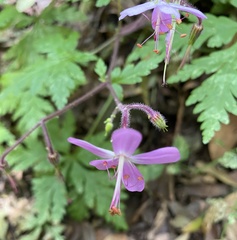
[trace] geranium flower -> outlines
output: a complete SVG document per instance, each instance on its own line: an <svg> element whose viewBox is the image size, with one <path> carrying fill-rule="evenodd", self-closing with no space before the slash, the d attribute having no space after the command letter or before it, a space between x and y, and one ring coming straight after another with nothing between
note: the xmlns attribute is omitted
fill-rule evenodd
<svg viewBox="0 0 237 240"><path fill-rule="evenodd" d="M119 208L120 200L120 195L121 183L123 183L126 189L131 192L136 191L140 192L144 190L145 184L143 176L134 164L157 164L172 163L178 161L180 158L180 154L177 148L173 147L166 147L154 150L149 152L136 155L133 155L135 151L138 147L142 139L142 135L137 131L133 129L129 128L121 128L113 132L111 141L112 143L113 151L112 151L97 147L88 142L78 139L70 137L68 141L73 144L83 148L96 155L103 159L90 161L90 165L95 166L97 169L102 170L116 169L115 175L117 179L115 188L112 200L110 207L110 211L111 215L117 214L120 215L121 213Z"/></svg>
<svg viewBox="0 0 237 240"><path fill-rule="evenodd" d="M158 47L159 39L159 35L162 34L168 33L166 39L166 50L165 65L165 69L163 79L163 85L165 82L165 75L166 67L169 62L171 49L176 26L176 23L179 24L182 22L179 11L181 11L195 15L199 20L205 19L206 17L202 12L192 7L183 0L171 0L167 1L161 0L154 0L149 2L132 7L124 10L120 14L119 20L121 20L127 16L132 16L142 14L147 11L153 9L151 20L151 24L154 31L152 35L145 40L142 44L138 44L138 47L142 47L143 44L153 35L155 40L155 45L154 52L159 53ZM187 34L181 34L181 38Z"/></svg>
<svg viewBox="0 0 237 240"><path fill-rule="evenodd" d="M168 15L166 16L174 15L176 19L180 19L180 15L179 11L187 12L192 14L196 16L201 19L205 19L206 17L202 12L190 6L186 3L184 5L184 0L181 4L173 3L170 2L180 2L182 1L176 1L172 0L168 1L162 0L154 0L146 3L142 4L123 10L120 14L119 20L121 20L127 16L132 16L137 15L143 13L148 10L155 9L153 10L157 9L156 11L166 14Z"/></svg>

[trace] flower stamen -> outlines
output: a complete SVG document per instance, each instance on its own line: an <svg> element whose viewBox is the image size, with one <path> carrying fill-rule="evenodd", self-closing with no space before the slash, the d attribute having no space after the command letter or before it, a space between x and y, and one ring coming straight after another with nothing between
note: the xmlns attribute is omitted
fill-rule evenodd
<svg viewBox="0 0 237 240"><path fill-rule="evenodd" d="M153 32L153 33L140 44L141 43L137 43L137 47L142 48L142 47L150 38L154 36L155 32Z"/></svg>
<svg viewBox="0 0 237 240"><path fill-rule="evenodd" d="M121 216L122 214L121 215L121 210L118 208L114 206L112 206L109 210L109 212L112 216L117 215Z"/></svg>

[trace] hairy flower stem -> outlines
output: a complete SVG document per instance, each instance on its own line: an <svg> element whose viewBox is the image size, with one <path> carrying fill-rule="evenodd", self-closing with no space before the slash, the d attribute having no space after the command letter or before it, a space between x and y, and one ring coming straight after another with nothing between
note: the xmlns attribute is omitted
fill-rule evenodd
<svg viewBox="0 0 237 240"><path fill-rule="evenodd" d="M125 107L127 106L123 106L123 110L121 111L122 115L121 120L121 127L124 128L128 128L130 124L130 112L128 108Z"/></svg>
<svg viewBox="0 0 237 240"><path fill-rule="evenodd" d="M40 126L42 126L42 122L46 122L49 120L61 115L67 111L68 110L80 104L99 92L106 87L107 83L102 83L93 89L66 106L62 109L54 112L40 120L40 121L27 132L21 137L10 147L5 150L0 158L0 166L2 167L6 165L6 163L5 159L8 154L20 144L35 130Z"/></svg>

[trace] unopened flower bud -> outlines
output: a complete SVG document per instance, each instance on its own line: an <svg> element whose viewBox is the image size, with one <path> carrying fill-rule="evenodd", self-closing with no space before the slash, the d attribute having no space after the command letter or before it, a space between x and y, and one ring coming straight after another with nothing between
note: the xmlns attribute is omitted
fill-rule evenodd
<svg viewBox="0 0 237 240"><path fill-rule="evenodd" d="M112 119L110 118L108 118L104 121L105 125L105 134L106 136L110 133L113 128L113 126Z"/></svg>
<svg viewBox="0 0 237 240"><path fill-rule="evenodd" d="M47 156L50 163L55 166L59 163L59 154L56 152L50 153L48 150L48 155Z"/></svg>
<svg viewBox="0 0 237 240"><path fill-rule="evenodd" d="M164 131L167 131L167 127L169 126L167 126L165 118L158 112L153 112L155 113L151 116L148 116L149 119L153 125Z"/></svg>
<svg viewBox="0 0 237 240"><path fill-rule="evenodd" d="M203 29L203 26L200 24L195 23L193 26L189 36L189 40L188 45L193 45L200 35Z"/></svg>
<svg viewBox="0 0 237 240"><path fill-rule="evenodd" d="M47 157L50 163L54 166L58 165L59 161L59 154L55 151L54 150L52 147L52 146L50 147L46 147L47 153Z"/></svg>

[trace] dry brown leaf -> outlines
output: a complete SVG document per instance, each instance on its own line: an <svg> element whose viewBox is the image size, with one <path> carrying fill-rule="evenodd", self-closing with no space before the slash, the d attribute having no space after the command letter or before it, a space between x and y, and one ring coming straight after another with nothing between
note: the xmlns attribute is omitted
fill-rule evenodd
<svg viewBox="0 0 237 240"><path fill-rule="evenodd" d="M1 196L0 200L0 204L1 214L2 214L9 220L11 224L16 225L19 221L19 219L26 215L27 212L29 212L32 206L32 204L28 199L24 198L16 198L12 193L11 195L7 195Z"/></svg>
<svg viewBox="0 0 237 240"><path fill-rule="evenodd" d="M237 236L237 222L233 223L235 224L228 224L226 228L226 240L236 240Z"/></svg>
<svg viewBox="0 0 237 240"><path fill-rule="evenodd" d="M208 209L205 215L203 222L203 230L206 232L210 232L213 224L218 222L219 221L223 220L227 220L227 218L231 212L235 211L236 206L237 202L237 192L235 192L230 194L224 198L217 199L213 199L212 204Z"/></svg>
<svg viewBox="0 0 237 240"><path fill-rule="evenodd" d="M237 116L230 114L229 115L230 121L228 125L222 124L220 130L216 132L214 136L208 145L209 153L212 160L216 159L222 156L226 151L230 150L236 146L237 144Z"/></svg>

